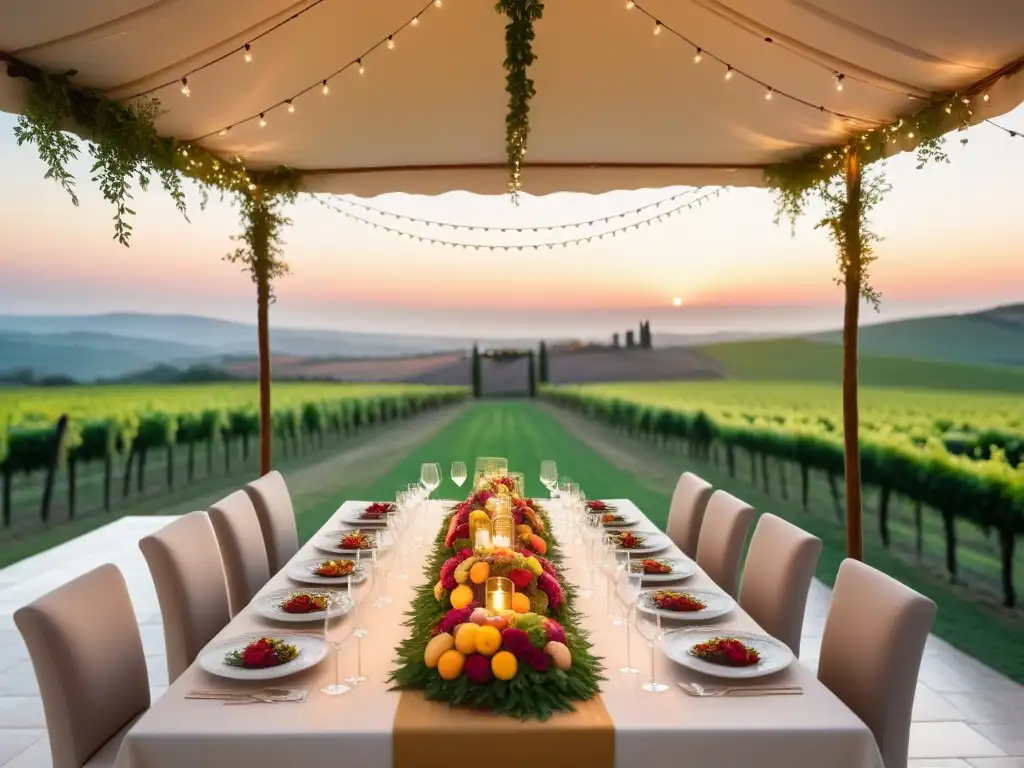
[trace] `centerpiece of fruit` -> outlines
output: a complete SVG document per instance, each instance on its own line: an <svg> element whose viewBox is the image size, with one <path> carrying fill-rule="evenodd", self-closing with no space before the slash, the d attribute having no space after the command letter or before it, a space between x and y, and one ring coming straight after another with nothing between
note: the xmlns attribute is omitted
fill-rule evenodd
<svg viewBox="0 0 1024 768"><path fill-rule="evenodd" d="M489 577L499 576L509 578L516 590L512 598L512 610L521 614L532 612L544 615L558 611L564 599L554 566L544 557L522 549L515 550L497 548L485 551L465 548L444 562L434 589L435 599L443 605L450 605L453 610L463 610L472 604L483 604L484 586Z"/></svg>
<svg viewBox="0 0 1024 768"><path fill-rule="evenodd" d="M507 498L515 526L516 542L520 547L541 555L547 554L547 542L544 537L546 532L545 525L538 511L539 507L534 500L515 496L513 478L504 477L491 480L472 493L466 501L459 504L451 518L445 540L445 547L456 551L472 547L474 542L470 541L471 519L482 520L484 515L490 521Z"/></svg>
<svg viewBox="0 0 1024 768"><path fill-rule="evenodd" d="M709 662L721 665L735 667L744 667L756 665L760 662L760 655L757 650L736 638L722 637L712 639L694 646L690 650L691 655Z"/></svg>

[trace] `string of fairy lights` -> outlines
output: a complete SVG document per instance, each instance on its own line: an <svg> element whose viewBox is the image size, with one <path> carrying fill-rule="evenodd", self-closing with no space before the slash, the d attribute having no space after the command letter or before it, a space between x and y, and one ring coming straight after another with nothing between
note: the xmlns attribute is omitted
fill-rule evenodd
<svg viewBox="0 0 1024 768"><path fill-rule="evenodd" d="M186 96L190 94L190 87L187 94L184 89L188 87L187 78L220 62L241 54L243 61L248 64L252 63L254 59L253 46L260 40L297 19L322 4L325 0L314 0L309 4L238 46L185 72L184 74L132 95L129 100L149 95L164 88L181 83Z"/></svg>
<svg viewBox="0 0 1024 768"><path fill-rule="evenodd" d="M689 189L641 206L617 213L586 220L558 224L523 227L501 226L503 227L458 223L417 217L382 209L368 205L348 197L337 196L335 199L340 203L387 218L436 228L480 232L517 233L533 233L590 227L638 215L652 209L659 209L700 192L702 187Z"/></svg>
<svg viewBox="0 0 1024 768"><path fill-rule="evenodd" d="M663 221L684 211L701 206L708 200L718 197L726 187L713 189L691 200L678 204L673 207L637 221L598 233L554 241L511 244L467 243L413 233L359 216L341 207L329 199L313 196L316 201L326 208L364 225L419 242L458 249L483 251L533 251L581 245L616 237L621 234ZM529 227L521 231L532 231Z"/></svg>
<svg viewBox="0 0 1024 768"><path fill-rule="evenodd" d="M421 17L432 9L439 9L443 7L443 0L430 0L423 7L401 25L346 63L287 97L265 107L258 112L223 126L191 140L198 141L214 136L226 136L234 127L258 120L261 129L268 124L268 114L285 107L288 113L296 113L296 100L317 89L325 97L330 94L330 82L350 70L355 70L361 75L366 73L366 58L381 49L394 50L399 34L419 26ZM161 87L178 83L183 96L188 97L193 91L186 75ZM237 55L241 51L247 63L253 60L252 43L247 43L230 52ZM230 53L194 70L199 71L227 57ZM290 17L278 25L277 29L295 17ZM274 28L262 34L269 34Z"/></svg>

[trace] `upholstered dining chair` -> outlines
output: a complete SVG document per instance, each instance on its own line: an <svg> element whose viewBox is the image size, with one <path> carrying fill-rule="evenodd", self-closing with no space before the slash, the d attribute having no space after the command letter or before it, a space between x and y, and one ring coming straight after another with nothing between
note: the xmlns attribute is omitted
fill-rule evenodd
<svg viewBox="0 0 1024 768"><path fill-rule="evenodd" d="M155 533L140 540L139 545L153 577L161 612L165 639L169 682L173 683L195 659L199 653L230 620L227 584L221 552L208 513L200 511L182 516Z"/></svg>
<svg viewBox="0 0 1024 768"><path fill-rule="evenodd" d="M690 558L695 558L705 509L712 492L712 486L697 475L686 471L680 476L671 500L666 532L679 549Z"/></svg>
<svg viewBox="0 0 1024 768"><path fill-rule="evenodd" d="M292 502L286 483L280 472L273 471L246 486L244 490L248 494L257 514L267 550L270 574L274 574L281 570L299 549L296 522Z"/></svg>
<svg viewBox="0 0 1024 768"><path fill-rule="evenodd" d="M260 525L253 505L245 491L238 490L217 502L208 510L221 552L227 580L230 610L232 617L238 614L270 578L267 551Z"/></svg>
<svg viewBox="0 0 1024 768"><path fill-rule="evenodd" d="M741 561L744 541L755 514L752 507L736 497L722 490L717 490L710 497L703 517L697 549L696 562L723 591L735 598L739 587Z"/></svg>
<svg viewBox="0 0 1024 768"><path fill-rule="evenodd" d="M824 629L817 677L852 710L872 730L886 768L906 768L908 760L909 732L917 680L927 638L936 614L935 603L887 575L856 560L847 559L840 565Z"/></svg>
<svg viewBox="0 0 1024 768"><path fill-rule="evenodd" d="M799 654L804 615L810 587L822 548L821 540L798 527L770 513L760 515L754 530L743 569L739 598L739 604L767 633L786 644L795 655Z"/></svg>
<svg viewBox="0 0 1024 768"><path fill-rule="evenodd" d="M134 610L123 575L115 565L105 564L56 589L15 612L14 620L26 643L40 689L54 768L99 768L113 765L125 733L151 704L146 659Z"/></svg>

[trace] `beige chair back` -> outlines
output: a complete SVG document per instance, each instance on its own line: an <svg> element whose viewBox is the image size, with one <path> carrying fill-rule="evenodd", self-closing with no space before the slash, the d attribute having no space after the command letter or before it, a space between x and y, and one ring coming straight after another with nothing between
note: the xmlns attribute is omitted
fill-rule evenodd
<svg viewBox="0 0 1024 768"><path fill-rule="evenodd" d="M270 573L274 574L281 570L296 553L299 547L295 516L291 498L283 476L277 471L273 471L248 485L244 489L248 495L255 509L266 545Z"/></svg>
<svg viewBox="0 0 1024 768"><path fill-rule="evenodd" d="M41 693L54 768L80 768L135 718L150 707L150 691L145 655L135 614L123 576L117 567L108 563L46 594L14 613L14 620L27 645Z"/></svg>
<svg viewBox="0 0 1024 768"><path fill-rule="evenodd" d="M227 579L231 615L235 616L246 606L269 579L269 570L267 552L259 522L253 505L245 491L239 490L219 501L209 509L209 516L217 537Z"/></svg>
<svg viewBox="0 0 1024 768"><path fill-rule="evenodd" d="M754 508L725 491L719 490L713 493L708 501L701 528L696 558L697 563L723 591L735 598L738 592L743 545L748 531L755 515Z"/></svg>
<svg viewBox="0 0 1024 768"><path fill-rule="evenodd" d="M840 565L824 630L817 677L871 728L886 768L905 768L908 760L909 732L918 675L927 637L934 621L936 606L932 601L883 573L855 560L847 559Z"/></svg>
<svg viewBox="0 0 1024 768"><path fill-rule="evenodd" d="M690 558L695 558L705 509L712 492L712 486L693 473L687 472L680 476L671 500L669 515L666 528L666 532L679 549Z"/></svg>
<svg viewBox="0 0 1024 768"><path fill-rule="evenodd" d="M752 537L743 570L739 601L740 606L769 634L787 645L795 655L799 654L804 615L810 587L822 548L821 540L775 515L765 513L760 516Z"/></svg>
<svg viewBox="0 0 1024 768"><path fill-rule="evenodd" d="M177 519L155 533L140 540L139 546L148 564L156 589L162 616L167 656L168 678L171 683L194 661L198 654L227 624L230 618L226 578L221 554L212 524L206 512L193 512Z"/></svg>

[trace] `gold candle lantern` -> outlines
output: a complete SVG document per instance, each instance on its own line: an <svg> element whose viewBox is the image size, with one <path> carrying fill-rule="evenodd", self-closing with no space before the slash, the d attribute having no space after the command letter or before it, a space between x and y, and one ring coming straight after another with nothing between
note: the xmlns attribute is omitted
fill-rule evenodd
<svg viewBox="0 0 1024 768"><path fill-rule="evenodd" d="M495 508L494 514L491 520L491 540L492 546L509 548L513 546L515 524L511 509L510 500L506 497L494 497L492 501Z"/></svg>
<svg viewBox="0 0 1024 768"><path fill-rule="evenodd" d="M481 518L471 515L469 524L470 530L470 542L475 549L482 549L490 548L492 536L492 525L489 518Z"/></svg>
<svg viewBox="0 0 1024 768"><path fill-rule="evenodd" d="M507 610L512 610L513 596L515 592L514 584L510 579L503 577L489 577L485 584L485 607L488 612L495 615Z"/></svg>

